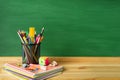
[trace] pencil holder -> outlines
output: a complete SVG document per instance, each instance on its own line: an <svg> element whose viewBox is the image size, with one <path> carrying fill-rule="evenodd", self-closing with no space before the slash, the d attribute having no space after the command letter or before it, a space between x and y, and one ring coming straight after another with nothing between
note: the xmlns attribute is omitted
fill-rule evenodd
<svg viewBox="0 0 120 80"><path fill-rule="evenodd" d="M22 55L22 64L38 64L39 63L40 51L40 43L38 44L23 44L22 42L22 52L23 50Z"/></svg>

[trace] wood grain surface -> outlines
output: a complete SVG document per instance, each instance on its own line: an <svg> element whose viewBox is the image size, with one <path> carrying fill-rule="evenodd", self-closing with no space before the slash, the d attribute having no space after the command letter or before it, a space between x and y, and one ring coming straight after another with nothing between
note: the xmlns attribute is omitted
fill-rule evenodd
<svg viewBox="0 0 120 80"><path fill-rule="evenodd" d="M51 61L55 60L56 61L60 64L59 65L65 66L64 67L64 71L60 74L54 77L47 79L48 80L120 80L120 57L50 57ZM4 64L7 63L13 62L20 63L21 63L21 57L0 57L0 80L19 80L14 77L8 74L2 69Z"/></svg>

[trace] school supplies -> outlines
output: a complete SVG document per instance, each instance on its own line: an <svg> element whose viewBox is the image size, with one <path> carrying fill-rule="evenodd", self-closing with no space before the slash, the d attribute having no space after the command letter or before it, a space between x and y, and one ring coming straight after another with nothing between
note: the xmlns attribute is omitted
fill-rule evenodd
<svg viewBox="0 0 120 80"><path fill-rule="evenodd" d="M34 27L30 27L29 30L30 43L35 43L35 28Z"/></svg>
<svg viewBox="0 0 120 80"><path fill-rule="evenodd" d="M52 61L50 65L49 63L49 66L57 66L59 64L55 61Z"/></svg>
<svg viewBox="0 0 120 80"><path fill-rule="evenodd" d="M29 33L28 35L25 31L21 30L17 30L19 31L17 32L19 37L20 37L21 42L23 49L23 54L22 59L23 57L22 61L23 65L25 63L30 64L31 63L38 64L38 60L40 56L40 45L43 39L44 26L41 31L37 36L36 33L35 28L34 27L30 27L29 29Z"/></svg>
<svg viewBox="0 0 120 80"><path fill-rule="evenodd" d="M40 41L40 35L38 33L38 37L37 35L35 43L38 44Z"/></svg>
<svg viewBox="0 0 120 80"><path fill-rule="evenodd" d="M7 63L4 65L4 69L11 71L9 72L13 72L19 74L20 74L27 77L32 78L34 79L40 77L38 78L51 74L55 74L59 72L62 72L63 70L63 66L46 66L46 70L42 70L40 65L38 64L30 64L30 66L26 68L24 68L21 66L19 66L15 63Z"/></svg>
<svg viewBox="0 0 120 80"><path fill-rule="evenodd" d="M62 73L63 72L54 72L47 74L43 75L42 77L32 78L28 77L18 73L11 71L7 69L4 69L7 73L20 80L44 80L58 75Z"/></svg>
<svg viewBox="0 0 120 80"><path fill-rule="evenodd" d="M19 37L20 37L21 43L28 44L39 44L41 42L39 41L43 39L44 27L42 29L40 33L40 34L37 35L37 38L36 36L36 32L34 27L30 27L29 30L29 34L27 35L25 31L21 30L17 30L19 31L17 32Z"/></svg>
<svg viewBox="0 0 120 80"><path fill-rule="evenodd" d="M62 73L63 69L63 66L60 66L56 64L58 63L54 61L50 66L49 63L50 65L50 61L48 57L40 57L40 43L42 42L43 38L44 26L42 29L40 33L36 36L36 32L34 27L30 27L29 30L29 34L26 34L26 32L22 30L18 30L18 32L17 33L21 41L22 47L23 49L22 64L14 63L6 63L4 66L4 70L8 73L12 75L21 80L42 80L52 77L61 73Z"/></svg>
<svg viewBox="0 0 120 80"><path fill-rule="evenodd" d="M30 37L34 37L35 35L35 28L34 27L30 27L29 30L29 35Z"/></svg>
<svg viewBox="0 0 120 80"><path fill-rule="evenodd" d="M44 26L41 31L40 36L43 36L44 28Z"/></svg>
<svg viewBox="0 0 120 80"><path fill-rule="evenodd" d="M39 59L39 63L41 66L45 66L49 65L50 61L48 57L40 57Z"/></svg>

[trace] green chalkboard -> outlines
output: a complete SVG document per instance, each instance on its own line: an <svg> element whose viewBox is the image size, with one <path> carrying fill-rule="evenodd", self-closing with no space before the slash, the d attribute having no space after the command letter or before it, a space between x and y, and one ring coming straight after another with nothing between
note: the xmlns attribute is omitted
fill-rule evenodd
<svg viewBox="0 0 120 80"><path fill-rule="evenodd" d="M28 31L29 27L34 26L36 29L38 34L40 32L42 27L45 26L44 39L41 45L41 55L48 56L120 56L120 0L0 0L0 56L20 56L22 52L21 43L20 45L20 40L16 32L20 29L23 30Z"/></svg>

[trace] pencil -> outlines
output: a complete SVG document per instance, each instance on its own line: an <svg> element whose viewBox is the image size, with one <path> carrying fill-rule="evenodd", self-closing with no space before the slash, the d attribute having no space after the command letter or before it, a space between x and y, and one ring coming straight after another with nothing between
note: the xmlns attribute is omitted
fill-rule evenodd
<svg viewBox="0 0 120 80"><path fill-rule="evenodd" d="M19 32L17 32L20 39L22 43L24 43L23 39L21 37Z"/></svg>

